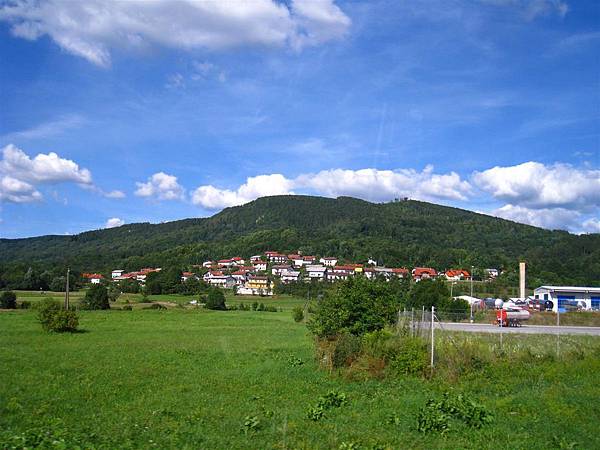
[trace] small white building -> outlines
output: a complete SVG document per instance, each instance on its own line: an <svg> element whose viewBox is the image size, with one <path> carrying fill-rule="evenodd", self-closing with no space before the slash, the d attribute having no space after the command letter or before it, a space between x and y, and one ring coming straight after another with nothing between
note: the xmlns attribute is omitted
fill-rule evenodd
<svg viewBox="0 0 600 450"><path fill-rule="evenodd" d="M111 273L111 278L114 279L122 276L125 271L120 269L116 269L118 270L113 270Z"/></svg>
<svg viewBox="0 0 600 450"><path fill-rule="evenodd" d="M287 271L292 270L292 267L288 265L276 265L272 266L271 271L272 275L277 276L281 276L283 272Z"/></svg>
<svg viewBox="0 0 600 450"><path fill-rule="evenodd" d="M232 288L236 283L235 278L229 275L226 275L219 271L211 271L206 273L203 277L204 281L213 286L221 288Z"/></svg>
<svg viewBox="0 0 600 450"><path fill-rule="evenodd" d="M281 282L285 284L299 281L300 277L300 271L290 270L288 270L281 273Z"/></svg>
<svg viewBox="0 0 600 450"><path fill-rule="evenodd" d="M253 265L256 271L258 271L263 272L267 270L268 263L264 261L257 261L259 262L255 262Z"/></svg>
<svg viewBox="0 0 600 450"><path fill-rule="evenodd" d="M328 267L333 267L337 264L338 260L338 258L332 257L322 257L319 262L325 266Z"/></svg>
<svg viewBox="0 0 600 450"><path fill-rule="evenodd" d="M212 261L205 261L202 263L202 267L206 268L210 268L215 265L216 265L216 262Z"/></svg>
<svg viewBox="0 0 600 450"><path fill-rule="evenodd" d="M586 287L564 286L540 286L534 290L534 298L542 302L549 301L552 303L552 309L555 313L558 310L564 313L567 309L588 310L600 310L600 287Z"/></svg>
<svg viewBox="0 0 600 450"><path fill-rule="evenodd" d="M327 268L321 265L310 265L306 267L306 273L309 279L314 280L323 280L326 278Z"/></svg>

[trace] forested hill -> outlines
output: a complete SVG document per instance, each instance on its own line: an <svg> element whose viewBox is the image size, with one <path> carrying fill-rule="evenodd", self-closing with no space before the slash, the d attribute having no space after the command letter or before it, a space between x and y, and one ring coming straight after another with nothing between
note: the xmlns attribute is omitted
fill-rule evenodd
<svg viewBox="0 0 600 450"><path fill-rule="evenodd" d="M21 272L31 266L38 270L58 270L68 266L79 271L107 271L114 268L133 270L147 266L165 266L175 264L183 267L213 259L238 255L247 256L267 250L337 256L349 261L365 261L369 256L389 266L431 266L441 269L456 267L484 267L515 268L520 257L528 261L530 276L546 283L600 285L600 234L575 236L563 231L550 231L464 210L410 200L379 204L346 197L334 199L304 196L276 196L262 198L242 206L228 208L210 218L189 219L159 224L130 224L115 228L87 232L74 236L46 236L22 239L0 239L0 273Z"/></svg>

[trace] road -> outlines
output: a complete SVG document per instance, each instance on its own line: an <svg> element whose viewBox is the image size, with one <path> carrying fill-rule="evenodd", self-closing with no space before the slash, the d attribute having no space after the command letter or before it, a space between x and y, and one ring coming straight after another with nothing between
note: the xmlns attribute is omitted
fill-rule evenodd
<svg viewBox="0 0 600 450"><path fill-rule="evenodd" d="M525 325L521 327L505 327L501 328L497 326L489 324L443 322L441 325L436 322L436 328L441 328L447 330L486 333L508 333L531 334L550 334L555 335L559 333L563 335L587 335L600 336L600 327L559 326Z"/></svg>

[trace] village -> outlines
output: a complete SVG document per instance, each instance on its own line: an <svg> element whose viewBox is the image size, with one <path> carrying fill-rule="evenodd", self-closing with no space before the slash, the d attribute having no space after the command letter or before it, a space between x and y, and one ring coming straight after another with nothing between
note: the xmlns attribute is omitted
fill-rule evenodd
<svg viewBox="0 0 600 450"><path fill-rule="evenodd" d="M194 272L183 272L181 277L182 283L191 278L201 279L212 287L232 289L239 295L273 296L273 285L276 280L283 284L302 282L332 282L343 281L355 275L361 275L368 279L381 279L390 280L394 278L405 279L410 277L415 282L425 279L443 278L448 281L463 281L471 279L471 273L464 269L451 269L440 271L430 267L416 267L411 270L407 268L394 268L379 266L376 260L370 259L365 263L341 263L340 258L328 256L324 257L297 254L286 254L275 251L267 251L262 254L252 256L247 260L239 256L213 261L206 261L199 265L193 266ZM114 282L133 280L143 285L148 274L161 271L161 268L144 268L134 272L126 272L120 269L112 270L110 279ZM104 275L97 273L84 273L83 278L94 285L105 281ZM500 274L499 269L485 269L487 279L492 280Z"/></svg>

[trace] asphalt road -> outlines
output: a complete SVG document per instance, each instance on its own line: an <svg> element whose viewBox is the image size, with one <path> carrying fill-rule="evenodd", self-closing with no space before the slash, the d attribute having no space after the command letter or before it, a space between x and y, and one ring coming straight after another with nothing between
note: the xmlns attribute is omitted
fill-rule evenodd
<svg viewBox="0 0 600 450"><path fill-rule="evenodd" d="M501 333L538 334L542 334L587 335L600 336L600 327L559 326L525 325L518 327L505 327L501 328L491 324L461 323L443 322L441 325L436 322L436 328L441 328L446 330L472 332L485 333Z"/></svg>

